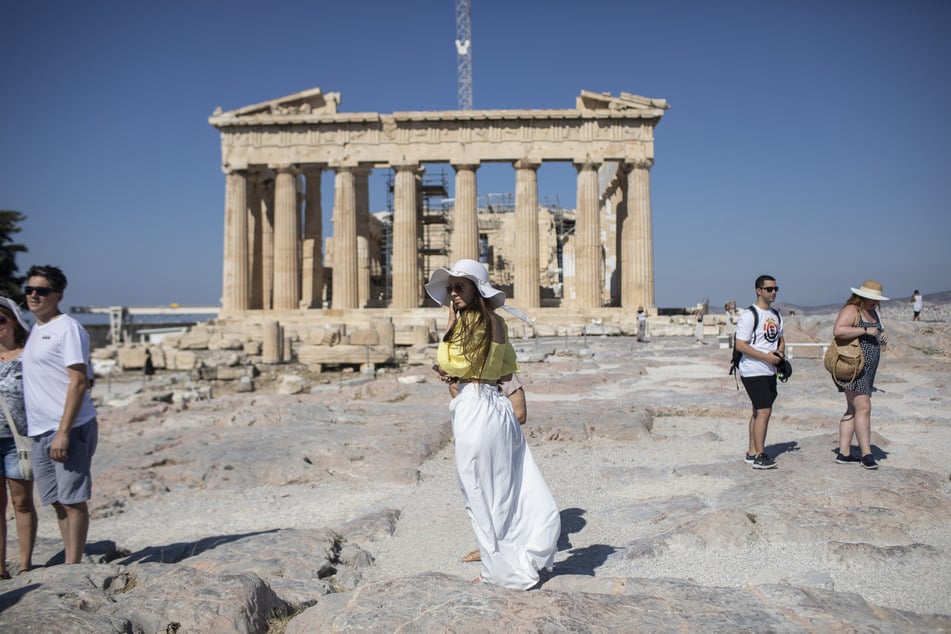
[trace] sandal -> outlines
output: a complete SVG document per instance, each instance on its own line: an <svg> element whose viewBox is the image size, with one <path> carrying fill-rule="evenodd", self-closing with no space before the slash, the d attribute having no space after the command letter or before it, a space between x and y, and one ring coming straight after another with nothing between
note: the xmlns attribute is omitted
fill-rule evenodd
<svg viewBox="0 0 951 634"><path fill-rule="evenodd" d="M460 561L467 563L473 562L477 562L481 561L481 555L478 549L470 552L465 555Z"/></svg>

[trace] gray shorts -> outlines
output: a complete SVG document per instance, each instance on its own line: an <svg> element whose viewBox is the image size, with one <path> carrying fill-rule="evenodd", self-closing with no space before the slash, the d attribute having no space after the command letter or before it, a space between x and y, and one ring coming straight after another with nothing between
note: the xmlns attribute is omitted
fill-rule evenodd
<svg viewBox="0 0 951 634"><path fill-rule="evenodd" d="M63 463L52 460L49 455L50 447L57 432L53 431L33 438L33 459L34 479L41 502L45 506L55 503L70 505L88 501L92 492L91 463L98 441L98 421L94 418L90 422L70 430L70 441L67 461Z"/></svg>

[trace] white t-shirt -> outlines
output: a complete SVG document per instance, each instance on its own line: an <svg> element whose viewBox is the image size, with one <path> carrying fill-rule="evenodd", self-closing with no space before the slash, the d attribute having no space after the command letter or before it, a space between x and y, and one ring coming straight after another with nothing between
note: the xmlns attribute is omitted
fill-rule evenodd
<svg viewBox="0 0 951 634"><path fill-rule="evenodd" d="M758 313L757 331L754 338L753 330L754 314L751 310L744 310L737 321L736 332L736 339L748 342L757 351L767 353L776 351L783 334L781 321L772 310L762 310L754 304L751 308ZM741 377L768 376L776 373L776 367L762 360L749 357L743 353L739 365L739 372Z"/></svg>
<svg viewBox="0 0 951 634"><path fill-rule="evenodd" d="M913 301L913 312L921 312L923 307L923 298L919 293L913 296L914 303Z"/></svg>
<svg viewBox="0 0 951 634"><path fill-rule="evenodd" d="M84 363L89 368L89 337L84 328L72 317L62 314L45 324L33 326L22 354L24 396L27 414L28 432L31 437L58 429L64 411L69 383L68 366ZM96 411L87 392L73 425L74 428L86 424L96 417Z"/></svg>

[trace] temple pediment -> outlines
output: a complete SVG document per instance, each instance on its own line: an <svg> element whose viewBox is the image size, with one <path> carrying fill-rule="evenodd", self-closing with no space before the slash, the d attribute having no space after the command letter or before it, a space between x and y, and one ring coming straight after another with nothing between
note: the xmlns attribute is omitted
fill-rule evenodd
<svg viewBox="0 0 951 634"><path fill-rule="evenodd" d="M631 110L666 110L670 108L665 99L654 99L640 96L625 92L621 92L619 97L615 97L607 93L599 93L588 91L582 91L576 102L576 109L581 110L610 110L614 111Z"/></svg>
<svg viewBox="0 0 951 634"><path fill-rule="evenodd" d="M229 111L222 111L219 106L213 114L213 118L240 118L261 115L281 116L307 114L336 114L340 99L340 93L322 93L319 87L256 104Z"/></svg>

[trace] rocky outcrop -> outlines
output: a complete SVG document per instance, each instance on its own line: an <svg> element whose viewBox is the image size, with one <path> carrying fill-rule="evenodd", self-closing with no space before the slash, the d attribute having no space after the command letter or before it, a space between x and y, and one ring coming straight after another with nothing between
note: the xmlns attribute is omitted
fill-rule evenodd
<svg viewBox="0 0 951 634"><path fill-rule="evenodd" d="M394 632L398 631L501 632L689 632L916 631L949 631L951 621L946 617L924 616L897 610L887 610L867 603L860 596L787 585L766 585L739 589L707 587L681 580L617 579L567 575L555 577L546 582L543 591L514 592L437 573L425 573L408 578L372 584L349 593L329 596L291 621L285 630L289 634L306 634L312 632Z"/></svg>

